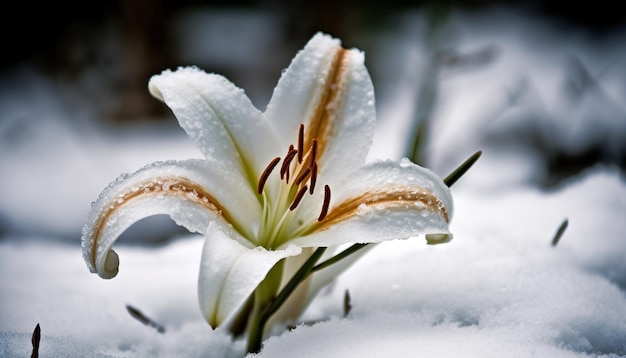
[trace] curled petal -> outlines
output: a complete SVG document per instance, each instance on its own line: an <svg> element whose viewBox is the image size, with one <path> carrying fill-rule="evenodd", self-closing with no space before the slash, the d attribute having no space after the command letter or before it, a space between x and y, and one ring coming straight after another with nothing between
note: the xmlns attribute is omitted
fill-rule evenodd
<svg viewBox="0 0 626 358"><path fill-rule="evenodd" d="M131 175L123 175L107 187L93 204L82 232L82 242L83 256L90 270L103 278L111 278L117 275L119 262L117 255L111 248L119 236L134 223L146 217L159 214L167 214L178 224L193 232L204 232L210 221L215 220L236 230L245 230L246 226L240 224L244 222L248 223L258 216L258 204L253 194L247 193L241 179L226 180L219 175L219 166L210 166L209 161L188 160L155 163L142 169ZM220 192L208 191L212 186L221 188Z"/></svg>
<svg viewBox="0 0 626 358"><path fill-rule="evenodd" d="M215 328L225 323L234 316L256 288L263 280L274 265L284 258L297 255L301 252L300 247L290 246L283 250L270 251L260 247L252 248L248 245L242 245L240 240L233 239L237 234L233 232L228 232L214 224L210 224L207 230L205 244L203 249L200 269L198 297L201 309L205 317L211 326Z"/></svg>
<svg viewBox="0 0 626 358"><path fill-rule="evenodd" d="M350 243L371 243L397 239L402 239L422 235L428 235L429 243L446 242L451 238L448 227L452 214L453 206L450 191L440 178L429 170L418 166L407 160L401 162L383 161L368 164L353 174L350 180L337 187L334 192L335 198L326 217L320 222L313 224L305 236L289 242L303 247L326 246L335 246Z"/></svg>

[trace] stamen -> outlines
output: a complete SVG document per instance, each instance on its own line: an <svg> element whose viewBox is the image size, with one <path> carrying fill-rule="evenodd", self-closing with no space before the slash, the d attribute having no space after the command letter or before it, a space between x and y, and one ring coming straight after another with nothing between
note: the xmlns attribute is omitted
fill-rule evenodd
<svg viewBox="0 0 626 358"><path fill-rule="evenodd" d="M304 152L304 124L301 124L299 129L298 142L298 163L302 163L303 156Z"/></svg>
<svg viewBox="0 0 626 358"><path fill-rule="evenodd" d="M317 164L313 162L313 166L311 168L311 172L310 187L309 191L310 195L312 195L314 191L315 183L316 185L317 171Z"/></svg>
<svg viewBox="0 0 626 358"><path fill-rule="evenodd" d="M308 189L306 185L300 189L296 195L294 199L294 200L289 208L290 211L292 211L297 207L299 203L302 199L307 190Z"/></svg>
<svg viewBox="0 0 626 358"><path fill-rule="evenodd" d="M318 140L315 137L312 142L309 166L313 166L314 163L315 165L316 160L316 156Z"/></svg>
<svg viewBox="0 0 626 358"><path fill-rule="evenodd" d="M280 174L282 180L286 175L286 178L287 184L289 180L289 170L291 162L296 154L298 153L298 151L294 149L293 145L290 145L289 150L285 158L281 167Z"/></svg>
<svg viewBox="0 0 626 358"><path fill-rule="evenodd" d="M309 175L311 171L311 169L310 168L306 168L304 172L298 177L294 183L296 185L300 185Z"/></svg>
<svg viewBox="0 0 626 358"><path fill-rule="evenodd" d="M324 200L323 204L322 209L318 218L318 222L323 220L327 214L328 212L330 201L331 191L330 193L330 188L327 184L324 187L325 192L324 195Z"/></svg>
<svg viewBox="0 0 626 358"><path fill-rule="evenodd" d="M265 184L269 176L280 160L281 159L280 157L276 157L270 162L261 175L259 180L258 187L258 194L261 195L263 191L264 187Z"/></svg>

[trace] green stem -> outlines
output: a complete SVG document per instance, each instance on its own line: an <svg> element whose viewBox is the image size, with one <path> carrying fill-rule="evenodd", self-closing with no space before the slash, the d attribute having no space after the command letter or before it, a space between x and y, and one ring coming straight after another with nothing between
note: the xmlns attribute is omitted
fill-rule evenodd
<svg viewBox="0 0 626 358"><path fill-rule="evenodd" d="M327 247L319 247L300 268L286 285L273 300L269 301L260 311L256 320L254 320L250 331L248 343L248 353L256 353L260 351L263 337L263 333L266 323L271 317L282 305L295 290L299 284L305 280L312 272L315 265L325 251Z"/></svg>
<svg viewBox="0 0 626 358"><path fill-rule="evenodd" d="M329 259L315 266L310 272L315 272L334 264L354 253L370 244L366 243L363 243L361 244L354 244L345 250L336 255Z"/></svg>

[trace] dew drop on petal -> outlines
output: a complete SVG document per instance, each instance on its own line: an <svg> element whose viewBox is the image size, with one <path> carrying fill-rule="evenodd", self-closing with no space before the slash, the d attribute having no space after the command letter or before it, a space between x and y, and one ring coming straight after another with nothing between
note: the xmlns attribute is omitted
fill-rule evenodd
<svg viewBox="0 0 626 358"><path fill-rule="evenodd" d="M366 204L365 203L361 203L357 208L356 214L360 216L367 216L372 214L374 210Z"/></svg>
<svg viewBox="0 0 626 358"><path fill-rule="evenodd" d="M400 163L400 167L405 168L406 168L412 165L413 163L407 158L405 157L401 159L399 165Z"/></svg>

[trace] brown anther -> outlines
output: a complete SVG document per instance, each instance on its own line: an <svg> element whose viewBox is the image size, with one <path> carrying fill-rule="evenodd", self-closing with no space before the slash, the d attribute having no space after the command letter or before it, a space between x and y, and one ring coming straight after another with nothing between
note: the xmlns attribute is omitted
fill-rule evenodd
<svg viewBox="0 0 626 358"><path fill-rule="evenodd" d="M304 152L304 124L301 124L299 129L298 142L298 163L302 163L303 156Z"/></svg>
<svg viewBox="0 0 626 358"><path fill-rule="evenodd" d="M293 145L290 145L289 150L283 161L283 164L281 165L280 174L282 180L286 177L286 180L288 183L289 179L289 170L291 162L292 161L294 157L298 152L296 149L294 149Z"/></svg>
<svg viewBox="0 0 626 358"><path fill-rule="evenodd" d="M295 181L294 184L296 185L300 185L304 180L308 178L309 174L311 173L311 169L310 168L306 168L298 177Z"/></svg>
<svg viewBox="0 0 626 358"><path fill-rule="evenodd" d="M313 163L312 167L311 168L311 173L309 193L312 195L314 191L315 183L316 185L317 171L317 163Z"/></svg>
<svg viewBox="0 0 626 358"><path fill-rule="evenodd" d="M266 182L273 169L274 169L280 160L281 159L280 157L276 157L270 162L261 175L259 179L258 186L258 194L261 195L263 191Z"/></svg>
<svg viewBox="0 0 626 358"><path fill-rule="evenodd" d="M289 208L290 211L292 211L297 207L299 203L302 199L307 190L308 189L306 185L299 190L294 199L294 200Z"/></svg>
<svg viewBox="0 0 626 358"><path fill-rule="evenodd" d="M313 166L315 164L316 160L317 148L318 142L317 138L314 138L312 142L311 150L310 155L310 159L309 166Z"/></svg>
<svg viewBox="0 0 626 358"><path fill-rule="evenodd" d="M325 192L324 193L324 200L323 204L322 209L318 218L318 222L323 220L326 216L328 212L330 201L331 194L329 185L325 185L324 188Z"/></svg>

